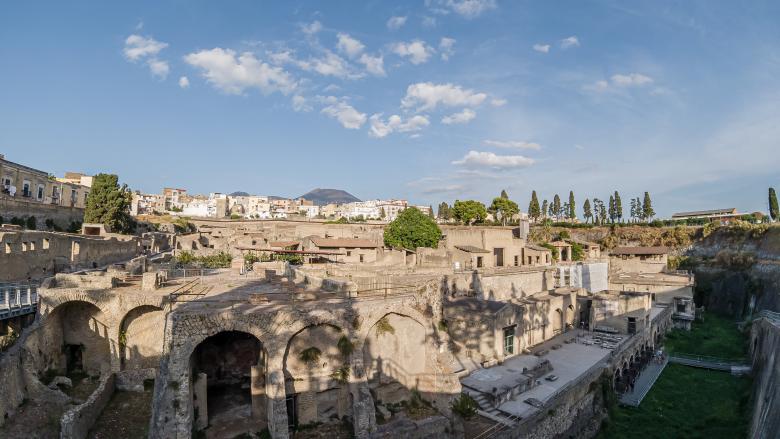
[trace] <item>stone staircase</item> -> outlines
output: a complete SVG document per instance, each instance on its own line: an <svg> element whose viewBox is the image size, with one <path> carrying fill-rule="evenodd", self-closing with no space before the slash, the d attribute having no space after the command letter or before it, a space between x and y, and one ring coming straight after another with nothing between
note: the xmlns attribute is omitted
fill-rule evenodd
<svg viewBox="0 0 780 439"><path fill-rule="evenodd" d="M644 398L650 390L668 363L668 359L664 359L663 363L660 364L653 362L648 363L642 371L636 381L632 392L627 392L621 395L619 400L621 404L628 406L638 407Z"/></svg>
<svg viewBox="0 0 780 439"><path fill-rule="evenodd" d="M515 425L517 421L509 417L501 411L491 405L487 397L482 393L465 389L464 389L469 396L479 405L479 414L492 420L503 424L509 426Z"/></svg>

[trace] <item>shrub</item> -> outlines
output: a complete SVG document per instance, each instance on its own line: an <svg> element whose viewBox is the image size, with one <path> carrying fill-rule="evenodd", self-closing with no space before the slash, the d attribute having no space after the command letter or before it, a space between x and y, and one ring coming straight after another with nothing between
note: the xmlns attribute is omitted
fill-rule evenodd
<svg viewBox="0 0 780 439"><path fill-rule="evenodd" d="M353 353L354 349L354 345L353 344L346 335L343 335L338 341L337 345L340 352L345 359L349 357Z"/></svg>
<svg viewBox="0 0 780 439"><path fill-rule="evenodd" d="M477 409L478 407L476 401L469 396L470 395L462 394L458 398L453 401L452 407L452 411L456 413L464 419L468 419L476 415Z"/></svg>
<svg viewBox="0 0 780 439"><path fill-rule="evenodd" d="M378 337L387 333L391 334L395 334L395 329L390 323L386 316L385 316L376 323L376 330Z"/></svg>
<svg viewBox="0 0 780 439"><path fill-rule="evenodd" d="M311 366L318 362L321 356L321 350L315 347L310 347L300 352L299 359L304 362Z"/></svg>
<svg viewBox="0 0 780 439"><path fill-rule="evenodd" d="M550 250L551 251L553 260L558 260L560 255L558 249L554 246L548 243L542 243L541 246Z"/></svg>
<svg viewBox="0 0 780 439"><path fill-rule="evenodd" d="M334 371L331 375L332 378L342 384L348 383L351 374L351 370L349 366L345 364L340 367Z"/></svg>
<svg viewBox="0 0 780 439"><path fill-rule="evenodd" d="M571 244L572 254L572 260L576 261L580 261L584 259L584 250L581 244L580 244L576 242L572 242Z"/></svg>
<svg viewBox="0 0 780 439"><path fill-rule="evenodd" d="M37 229L37 220L35 216L31 216L26 219L25 224L26 229L35 230Z"/></svg>
<svg viewBox="0 0 780 439"><path fill-rule="evenodd" d="M245 264L250 265L256 262L260 262L260 257L257 255L253 253L249 253L244 255L244 260Z"/></svg>

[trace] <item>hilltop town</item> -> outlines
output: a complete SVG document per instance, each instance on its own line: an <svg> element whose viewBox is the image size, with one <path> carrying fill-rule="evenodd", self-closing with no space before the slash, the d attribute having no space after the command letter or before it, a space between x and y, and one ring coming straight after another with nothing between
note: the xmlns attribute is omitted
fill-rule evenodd
<svg viewBox="0 0 780 439"><path fill-rule="evenodd" d="M469 211L460 201L437 212L399 200L357 201L319 206L308 200L239 195L188 196L183 189L164 189L161 195L142 195L119 185L116 176L69 174L62 178L2 159L0 165L3 180L0 267L0 395L0 435L7 437L86 437L293 437L426 438L595 437L609 421L614 406L639 407L670 364L726 369L733 374L754 376L756 392L778 391L766 383L778 377L773 355L780 331L771 296L729 299L728 308L752 299L748 315L751 359L729 363L670 354L665 337L683 340L709 317L707 306L726 307L712 296L703 299L697 262L736 271L778 256L767 246L751 261L742 253L708 255L705 244L720 232L762 240L775 239L777 228L730 210L682 213L665 224L578 228L571 212L554 221L532 204L525 214L503 194L488 212L446 214L449 209ZM770 437L778 431L773 398L756 401L749 427L755 437Z"/></svg>

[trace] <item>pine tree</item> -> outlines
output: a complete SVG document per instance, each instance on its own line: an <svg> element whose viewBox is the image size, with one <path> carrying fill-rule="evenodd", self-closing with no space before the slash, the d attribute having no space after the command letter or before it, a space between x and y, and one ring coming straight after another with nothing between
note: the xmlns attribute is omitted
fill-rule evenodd
<svg viewBox="0 0 780 439"><path fill-rule="evenodd" d="M449 205L445 202L442 202L438 207L438 218L445 221L451 219L451 214Z"/></svg>
<svg viewBox="0 0 780 439"><path fill-rule="evenodd" d="M540 208L536 192L535 193L535 189L532 193L531 200L529 204L528 213L531 218L535 221L539 220L540 214Z"/></svg>
<svg viewBox="0 0 780 439"><path fill-rule="evenodd" d="M547 218L548 214L548 206L549 204L547 200L545 199L544 199L542 204L541 211L541 216L544 216L542 217Z"/></svg>
<svg viewBox="0 0 780 439"><path fill-rule="evenodd" d="M776 192L774 188L770 187L768 192L769 196L769 211L770 217L773 221L777 221L780 216L780 210L778 207L778 201Z"/></svg>
<svg viewBox="0 0 780 439"><path fill-rule="evenodd" d="M649 192L644 192L644 200L642 205L642 209L644 220L648 220L652 219L655 215L655 211L653 210L652 203Z"/></svg>
<svg viewBox="0 0 780 439"><path fill-rule="evenodd" d="M552 211L553 212L551 216L555 216L556 220L560 220L562 209L560 197L556 193L553 200Z"/></svg>
<svg viewBox="0 0 780 439"><path fill-rule="evenodd" d="M118 176L113 174L99 174L94 176L91 190L87 198L84 214L84 222L103 224L115 232L122 233L130 233L134 231L136 224L129 212L132 199L132 194L126 185L119 186Z"/></svg>
<svg viewBox="0 0 780 439"><path fill-rule="evenodd" d="M576 208L575 199L573 191L570 191L568 205L568 215L569 219L574 220L576 217Z"/></svg>
<svg viewBox="0 0 780 439"><path fill-rule="evenodd" d="M622 204L620 196L617 190L614 194L615 202L615 213L616 219L620 222L622 222L623 212Z"/></svg>
<svg viewBox="0 0 780 439"><path fill-rule="evenodd" d="M508 195L506 191L507 190L502 190L500 196L501 198L505 199L509 199Z"/></svg>
<svg viewBox="0 0 780 439"><path fill-rule="evenodd" d="M586 198L586 199L583 205L583 216L587 224L592 218L592 213L590 200Z"/></svg>

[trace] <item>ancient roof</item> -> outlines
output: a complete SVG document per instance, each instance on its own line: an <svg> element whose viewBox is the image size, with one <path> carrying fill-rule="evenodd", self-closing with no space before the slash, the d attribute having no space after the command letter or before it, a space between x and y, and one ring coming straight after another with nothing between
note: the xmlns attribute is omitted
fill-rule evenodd
<svg viewBox="0 0 780 439"><path fill-rule="evenodd" d="M737 213L736 208L728 208L724 209L715 209L711 210L695 211L674 213L671 218L680 217L706 216L717 215L733 215Z"/></svg>
<svg viewBox="0 0 780 439"><path fill-rule="evenodd" d="M311 237L311 242L316 246L322 248L374 248L379 247L376 243L368 239L350 238L331 238Z"/></svg>
<svg viewBox="0 0 780 439"><path fill-rule="evenodd" d="M276 242L271 242L268 244L272 247L283 248L295 246L297 246L301 243L298 241L274 241Z"/></svg>
<svg viewBox="0 0 780 439"><path fill-rule="evenodd" d="M459 298L444 301L444 306L447 308L457 308L458 310L470 312L482 312L486 311L492 313L496 313L508 305L506 302L488 300L472 297L463 297Z"/></svg>
<svg viewBox="0 0 780 439"><path fill-rule="evenodd" d="M545 247L533 244L526 244L525 247L532 250L539 251L543 251L550 252L551 250Z"/></svg>
<svg viewBox="0 0 780 439"><path fill-rule="evenodd" d="M611 254L616 255L661 255L666 254L670 251L667 247L659 246L652 247L617 247L610 252Z"/></svg>
<svg viewBox="0 0 780 439"><path fill-rule="evenodd" d="M556 247L566 247L570 246L570 244L564 241L553 241L555 242L551 242L550 244Z"/></svg>
<svg viewBox="0 0 780 439"><path fill-rule="evenodd" d="M601 246L597 243L589 241L587 241L575 238L573 238L569 240L571 241L581 245L585 245L593 247L599 247Z"/></svg>
<svg viewBox="0 0 780 439"><path fill-rule="evenodd" d="M470 253L489 253L491 252L487 250L482 248L470 245L456 245L455 248Z"/></svg>

